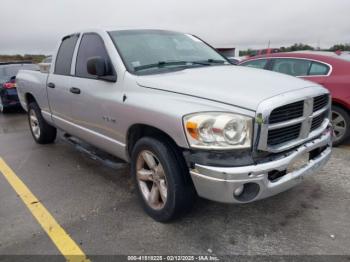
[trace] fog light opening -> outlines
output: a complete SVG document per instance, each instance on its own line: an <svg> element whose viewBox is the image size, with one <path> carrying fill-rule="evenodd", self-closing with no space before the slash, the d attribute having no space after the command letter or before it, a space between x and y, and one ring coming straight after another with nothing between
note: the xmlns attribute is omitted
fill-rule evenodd
<svg viewBox="0 0 350 262"><path fill-rule="evenodd" d="M234 190L234 194L236 197L240 195L241 195L242 191L243 193L244 185L242 185L240 186Z"/></svg>
<svg viewBox="0 0 350 262"><path fill-rule="evenodd" d="M247 183L245 184L244 184L235 189L233 193L233 197L239 201L243 202L247 202L253 200L258 194L260 190L260 186L256 183Z"/></svg>

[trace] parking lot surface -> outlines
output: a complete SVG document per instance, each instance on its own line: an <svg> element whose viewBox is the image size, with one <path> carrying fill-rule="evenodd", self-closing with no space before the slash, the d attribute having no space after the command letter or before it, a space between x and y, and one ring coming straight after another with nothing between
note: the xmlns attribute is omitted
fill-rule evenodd
<svg viewBox="0 0 350 262"><path fill-rule="evenodd" d="M147 216L140 207L129 173L128 165L114 158L106 160L106 156L92 153L93 149L73 143L60 135L55 144L42 146L35 143L30 134L25 113L13 112L5 115L0 114L0 156L52 215L57 222L87 255L137 254L164 255L174 254L257 255L320 255L324 254L339 255L350 255L350 143L335 149L330 162L322 171L308 178L300 185L275 197L249 204L239 205L228 205L198 199L193 211L184 218L168 224L157 223ZM60 254L60 252L2 174L0 172L0 254Z"/></svg>

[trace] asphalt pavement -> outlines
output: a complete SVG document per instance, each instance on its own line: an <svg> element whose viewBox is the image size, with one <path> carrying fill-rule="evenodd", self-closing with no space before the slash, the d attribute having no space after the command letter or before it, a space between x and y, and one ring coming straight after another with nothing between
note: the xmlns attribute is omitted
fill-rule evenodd
<svg viewBox="0 0 350 262"><path fill-rule="evenodd" d="M49 145L38 145L32 140L25 113L12 112L5 115L0 114L0 156L19 178L39 200L57 222L87 255L167 255L320 255L350 255L350 142L340 147L334 149L331 160L323 170L307 178L298 186L274 197L249 204L237 205L220 204L202 199L198 200L192 212L180 220L166 224L155 222L144 213L138 202L134 186L130 178L128 165L119 160L97 152L92 148L64 138L61 133L55 144ZM5 178L0 172L0 255L43 254L61 254L59 250Z"/></svg>

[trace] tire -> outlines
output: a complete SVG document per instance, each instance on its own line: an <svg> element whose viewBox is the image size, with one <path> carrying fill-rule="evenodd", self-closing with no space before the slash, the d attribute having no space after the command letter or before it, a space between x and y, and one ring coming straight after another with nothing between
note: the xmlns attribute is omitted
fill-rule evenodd
<svg viewBox="0 0 350 262"><path fill-rule="evenodd" d="M334 130L335 135L333 139L333 146L337 146L343 143L350 135L350 118L349 113L339 106L333 105L332 108L332 122Z"/></svg>
<svg viewBox="0 0 350 262"><path fill-rule="evenodd" d="M3 105L2 98L0 95L0 112L4 114L6 114L8 112L7 107L6 109Z"/></svg>
<svg viewBox="0 0 350 262"><path fill-rule="evenodd" d="M36 102L31 102L28 107L28 120L31 132L34 139L38 144L47 144L52 143L55 141L57 133L57 129L46 122L41 113L41 111L39 107Z"/></svg>
<svg viewBox="0 0 350 262"><path fill-rule="evenodd" d="M159 222L167 222L177 218L189 211L193 205L196 195L192 181L189 174L188 168L181 154L175 145L171 142L164 138L144 137L137 141L132 151L131 162L131 171L137 190L139 198L146 213L155 220ZM151 155L156 165L153 169L149 167L148 163L153 161L147 160ZM158 185L158 192L157 197L151 198L153 188ZM143 176L142 180L140 174L148 174ZM149 190L149 197L146 197ZM149 174L153 172L153 175Z"/></svg>

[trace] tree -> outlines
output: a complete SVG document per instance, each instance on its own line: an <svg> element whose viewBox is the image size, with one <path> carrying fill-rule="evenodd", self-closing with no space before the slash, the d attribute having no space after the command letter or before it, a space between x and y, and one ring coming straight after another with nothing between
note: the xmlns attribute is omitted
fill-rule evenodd
<svg viewBox="0 0 350 262"><path fill-rule="evenodd" d="M289 47L287 47L285 51L287 52L289 51L293 51L308 50L313 50L315 49L311 46L306 44L299 43L295 43L295 44Z"/></svg>
<svg viewBox="0 0 350 262"><path fill-rule="evenodd" d="M300 51L301 50L313 50L315 49L311 46L306 44L298 43L296 43L291 46L287 47L285 47L283 46L278 49L282 52ZM241 50L240 52L240 56L253 55L254 55L257 53L256 50L248 49L246 50Z"/></svg>
<svg viewBox="0 0 350 262"><path fill-rule="evenodd" d="M337 50L346 51L350 51L350 43L346 43L348 44L336 44L332 46L329 50L332 51L339 51Z"/></svg>

